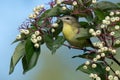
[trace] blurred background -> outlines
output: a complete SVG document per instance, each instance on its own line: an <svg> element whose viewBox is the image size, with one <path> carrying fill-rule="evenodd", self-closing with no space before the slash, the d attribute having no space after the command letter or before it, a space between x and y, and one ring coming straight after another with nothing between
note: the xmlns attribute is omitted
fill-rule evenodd
<svg viewBox="0 0 120 80"><path fill-rule="evenodd" d="M21 62L18 63L16 67L14 73L11 75L7 74L9 73L9 68L10 60L15 48L16 44L11 45L11 42L15 39L17 34L19 34L18 29L19 26L27 19L29 14L32 13L32 9L36 6L42 4L43 4L48 7L47 3L52 0L0 0L0 75L0 80L89 80L87 75L79 71L74 70L82 63L84 63L85 60L77 58L75 59L70 58L74 55L80 54L80 51L72 50L74 49L69 50L69 49L63 46L57 51L55 55L51 55L49 50L44 46L42 46L42 51L37 64L36 67L31 70L24 75L22 73L22 69ZM120 0L114 0L114 2L118 1Z"/></svg>

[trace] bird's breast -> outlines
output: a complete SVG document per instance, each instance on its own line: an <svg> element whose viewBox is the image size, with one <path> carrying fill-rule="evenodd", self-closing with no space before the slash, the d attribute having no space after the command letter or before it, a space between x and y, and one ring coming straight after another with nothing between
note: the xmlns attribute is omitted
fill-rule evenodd
<svg viewBox="0 0 120 80"><path fill-rule="evenodd" d="M70 42L74 41L75 42L76 41L75 37L77 33L78 29L74 27L73 26L66 23L64 23L63 26L63 31L62 29L63 34L67 41L68 40Z"/></svg>

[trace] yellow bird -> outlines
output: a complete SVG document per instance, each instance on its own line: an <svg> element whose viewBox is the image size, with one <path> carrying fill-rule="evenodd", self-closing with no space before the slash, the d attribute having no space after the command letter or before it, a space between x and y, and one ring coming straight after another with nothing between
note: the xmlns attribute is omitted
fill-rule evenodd
<svg viewBox="0 0 120 80"><path fill-rule="evenodd" d="M88 29L81 27L77 19L74 17L67 15L66 16L60 17L60 19L63 23L63 27L62 32L65 38L69 43L69 44L78 48L82 49L86 47L90 47L91 45L90 40L90 36L88 32Z"/></svg>

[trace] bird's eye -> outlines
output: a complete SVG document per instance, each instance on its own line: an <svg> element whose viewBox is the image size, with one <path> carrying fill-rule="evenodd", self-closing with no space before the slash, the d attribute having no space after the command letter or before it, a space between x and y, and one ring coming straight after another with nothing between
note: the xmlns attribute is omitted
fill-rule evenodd
<svg viewBox="0 0 120 80"><path fill-rule="evenodd" d="M66 18L66 20L70 20L70 18Z"/></svg>

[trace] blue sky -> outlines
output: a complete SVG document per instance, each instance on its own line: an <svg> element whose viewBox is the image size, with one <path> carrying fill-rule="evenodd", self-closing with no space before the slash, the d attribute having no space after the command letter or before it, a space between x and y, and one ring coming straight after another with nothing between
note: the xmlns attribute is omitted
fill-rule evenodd
<svg viewBox="0 0 120 80"><path fill-rule="evenodd" d="M0 66L1 64L0 71L1 71L0 80L16 80L16 78L20 78L18 79L21 80L26 76L28 75L22 75L22 69L21 64L18 64L17 69L14 71L17 72L9 76L8 73L9 69L9 65L10 59L13 53L14 49L16 45L11 45L11 43L15 38L18 33L18 28L22 22L26 19L27 19L28 15L32 12L32 9L36 6L40 4L46 3L48 1L46 0L42 0L44 1L38 0L0 0L0 28L1 28L0 31L0 45L1 43L0 48L1 53L0 55L1 59L0 57Z"/></svg>
<svg viewBox="0 0 120 80"><path fill-rule="evenodd" d="M15 71L12 75L8 75L9 69L9 67L10 59L13 53L14 49L16 45L11 45L11 43L15 38L18 33L18 30L17 30L21 23L26 19L27 19L28 16L31 12L32 14L32 9L36 6L40 4L47 4L47 1L51 1L49 0L41 0L43 1L39 0L0 0L0 31L0 72L1 70L0 80L17 80L15 79L20 80L33 80L32 76L36 76L33 74L36 73L38 69L36 68L32 70L25 75L22 74L22 67L20 62L17 66L16 65ZM72 57L71 56L74 54L69 55L67 54L61 54L66 52L69 53L68 49L66 48L67 49L63 51L63 47L62 49L60 49L58 53L61 53L56 55L63 58L60 58L65 60L66 61L61 60L64 62L60 64L69 65L71 65L71 68L74 69L73 67L77 66L79 61L78 59L67 59ZM41 65L44 64L45 64L44 61L45 59L46 61L45 56L43 57L42 57L41 61L39 61ZM74 53L73 52L77 54L80 51L74 52L76 50L72 50L72 52L70 52L70 53ZM120 1L118 0L114 0L114 2L116 1ZM49 55L52 59L54 56L52 57ZM40 65L36 65L39 67L40 67ZM77 74L79 73L75 74L79 76L76 77L80 76ZM43 53L45 53L44 50ZM76 78L72 79L74 80ZM70 80L69 78L68 80Z"/></svg>

